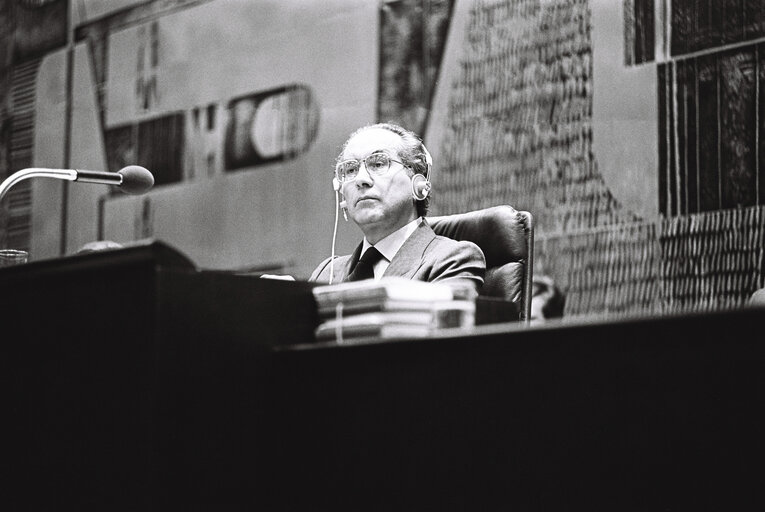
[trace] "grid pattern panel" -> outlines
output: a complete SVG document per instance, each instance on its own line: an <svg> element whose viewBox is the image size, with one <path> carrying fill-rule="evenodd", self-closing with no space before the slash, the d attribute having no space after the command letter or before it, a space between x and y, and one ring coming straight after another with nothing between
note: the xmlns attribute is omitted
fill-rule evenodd
<svg viewBox="0 0 765 512"><path fill-rule="evenodd" d="M552 2L521 0L481 0L472 5L460 66L452 85L449 109L450 124L445 132L440 155L438 193L433 205L438 214L461 212L502 204L533 212L540 232L569 231L637 220L623 209L606 187L592 152L592 53L590 8L587 0L563 0Z"/></svg>
<svg viewBox="0 0 765 512"><path fill-rule="evenodd" d="M34 105L35 83L40 60L35 59L13 67L10 96L11 110L11 132L9 149L10 165L8 175L32 165L34 131ZM10 189L4 199L3 211L6 217L4 225L5 247L29 251L31 223L31 187L29 181L24 181Z"/></svg>
<svg viewBox="0 0 765 512"><path fill-rule="evenodd" d="M575 233L562 233L538 236L536 243L535 273L550 275L567 296L565 316L647 314L713 310L745 305L754 291L765 286L765 207L755 206L674 217L651 222L625 224Z"/></svg>

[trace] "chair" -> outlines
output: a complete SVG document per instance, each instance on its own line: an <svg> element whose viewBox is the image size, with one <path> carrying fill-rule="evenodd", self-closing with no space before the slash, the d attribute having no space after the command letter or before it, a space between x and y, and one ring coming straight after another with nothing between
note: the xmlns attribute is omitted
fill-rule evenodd
<svg viewBox="0 0 765 512"><path fill-rule="evenodd" d="M479 294L484 297L494 297L515 303L518 307L520 320L528 323L531 309L534 241L533 218L529 212L516 210L507 204L464 213L432 217L426 217L428 222L436 234L457 240L466 240L474 243L481 248L485 256L487 269L483 286Z"/></svg>

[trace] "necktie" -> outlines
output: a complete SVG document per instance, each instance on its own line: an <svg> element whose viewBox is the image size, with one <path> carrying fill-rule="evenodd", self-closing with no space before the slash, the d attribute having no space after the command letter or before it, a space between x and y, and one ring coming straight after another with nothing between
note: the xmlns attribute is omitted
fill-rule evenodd
<svg viewBox="0 0 765 512"><path fill-rule="evenodd" d="M382 255L375 247L372 246L362 255L354 269L345 281L355 281L374 278L373 266L384 257Z"/></svg>

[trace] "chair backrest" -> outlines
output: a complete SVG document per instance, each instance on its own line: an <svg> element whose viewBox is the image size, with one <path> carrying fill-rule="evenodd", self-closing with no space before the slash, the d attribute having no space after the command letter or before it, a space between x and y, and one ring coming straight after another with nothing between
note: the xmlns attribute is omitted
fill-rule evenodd
<svg viewBox="0 0 765 512"><path fill-rule="evenodd" d="M487 268L484 284L480 292L481 296L496 297L519 304L520 317L522 321L528 322L531 308L534 244L533 217L529 212L519 211L507 205L501 205L465 213L433 217L427 217L428 222L436 234L457 240L465 240L473 242L481 248L485 256Z"/></svg>

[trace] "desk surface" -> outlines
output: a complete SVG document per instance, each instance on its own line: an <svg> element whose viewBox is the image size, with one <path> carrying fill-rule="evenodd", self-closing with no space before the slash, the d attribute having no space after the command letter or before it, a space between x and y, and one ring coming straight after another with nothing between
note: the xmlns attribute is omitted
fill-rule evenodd
<svg viewBox="0 0 765 512"><path fill-rule="evenodd" d="M542 333L558 332L565 336L583 330L608 330L629 331L634 327L645 327L657 331L656 335L665 340L676 340L693 338L702 339L710 336L698 327L710 323L718 324L741 318L744 325L730 325L731 336L735 333L746 337L756 337L755 331L746 332L745 329L752 329L761 324L760 319L765 323L765 304L733 309L658 316L640 314L617 317L604 315L599 317L595 315L570 319L552 319L545 322L528 325L517 321L492 323L465 328L443 329L432 335L417 339L407 338L367 339L361 342L348 341L342 344L335 341L294 343L274 348L277 352L328 349L339 349L355 346L375 345L404 342L413 343L450 340L468 340L473 341L493 338L498 336L505 340L519 338L543 336L554 336Z"/></svg>

